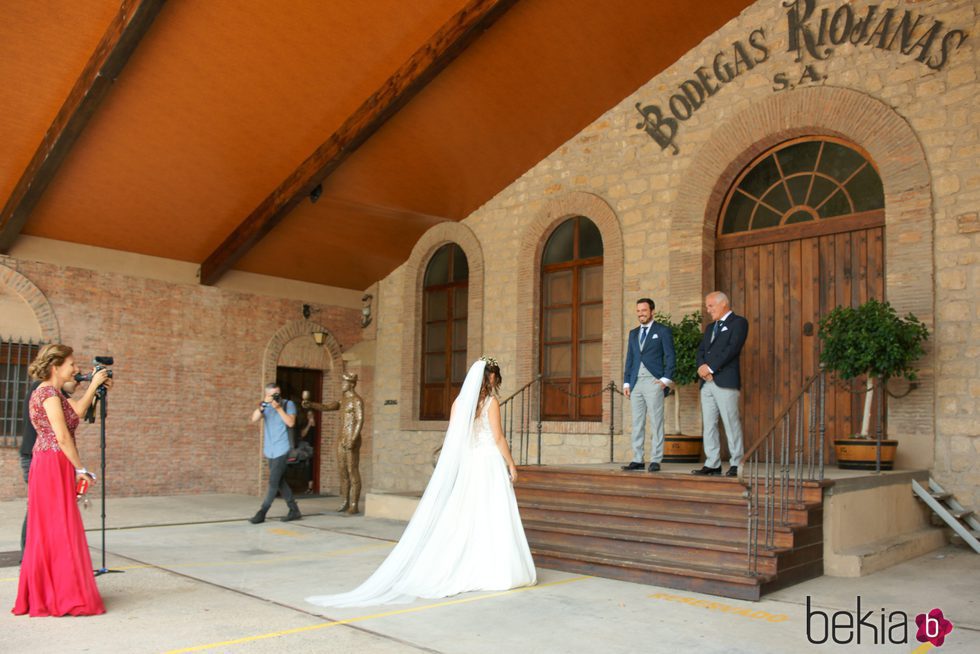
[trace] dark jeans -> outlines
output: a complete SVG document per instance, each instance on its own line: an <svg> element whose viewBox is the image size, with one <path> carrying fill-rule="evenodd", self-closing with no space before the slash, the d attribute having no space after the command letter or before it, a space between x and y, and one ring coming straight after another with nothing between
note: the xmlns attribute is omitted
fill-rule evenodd
<svg viewBox="0 0 980 654"><path fill-rule="evenodd" d="M22 454L20 456L20 463L25 484L28 483L30 467L32 460L32 456L26 456ZM25 517L23 522L20 546L21 544L21 553L23 554L26 542L27 524L27 516L25 512Z"/></svg>
<svg viewBox="0 0 980 654"><path fill-rule="evenodd" d="M299 511L298 506L295 500L291 489L285 480L285 475L287 464L288 453L279 457L268 459L269 467L269 474L268 491L260 509L264 513L268 511L272 504L276 496L277 492L280 492L290 511Z"/></svg>

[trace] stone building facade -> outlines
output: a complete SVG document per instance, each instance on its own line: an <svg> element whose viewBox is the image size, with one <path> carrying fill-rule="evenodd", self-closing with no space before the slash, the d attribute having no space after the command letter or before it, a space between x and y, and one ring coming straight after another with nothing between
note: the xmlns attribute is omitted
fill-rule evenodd
<svg viewBox="0 0 980 654"><path fill-rule="evenodd" d="M724 199L741 171L772 147L798 137L838 139L864 151L879 173L884 191L884 294L900 314L915 313L930 329L917 390L887 404L888 434L900 442L896 467L929 470L968 504L980 504L980 302L980 114L977 110L980 10L973 1L854 3L823 1L787 3L763 0L752 6L551 154L462 222L435 226L419 241L409 261L378 284L379 312L378 344L384 343L385 365L377 370L373 401L374 491L409 492L423 489L446 423L419 421L421 277L433 252L444 243L459 243L470 263L468 360L489 352L502 363L505 397L533 379L539 371L541 252L553 229L569 216L586 216L598 226L604 244L602 380L621 384L625 336L634 323L634 299L648 295L675 318L700 308L703 294L715 286L716 228ZM543 463L609 461L609 405L604 398L602 422L545 422ZM616 397L612 458L622 461L628 456L628 411ZM700 417L693 388L681 389L683 432L700 433Z"/></svg>

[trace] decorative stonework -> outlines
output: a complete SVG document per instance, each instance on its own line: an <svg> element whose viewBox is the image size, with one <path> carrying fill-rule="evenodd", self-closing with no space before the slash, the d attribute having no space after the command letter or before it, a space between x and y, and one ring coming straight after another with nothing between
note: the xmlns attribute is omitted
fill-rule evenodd
<svg viewBox="0 0 980 654"><path fill-rule="evenodd" d="M42 291L26 277L7 265L5 259L4 263L0 263L0 284L15 293L31 308L40 327L41 333L41 341L48 343L58 343L61 339L60 329L54 309Z"/></svg>
<svg viewBox="0 0 980 654"><path fill-rule="evenodd" d="M684 272L670 277L670 297L687 311L699 307L703 295L713 289L716 222L725 196L736 176L757 156L777 144L796 137L812 135L843 137L868 151L884 183L885 201L886 296L901 314L911 310L933 330L934 289L932 276L920 272L933 269L932 196L929 170L922 147L907 120L882 102L855 90L825 86L797 90L768 96L721 124L694 157L684 176L672 214L672 230L675 242L689 245L671 250L671 270ZM889 403L889 429L897 436L931 432L934 426L932 361L928 354L921 364L920 390L897 402ZM917 466L931 466L931 454L927 448L913 458Z"/></svg>
<svg viewBox="0 0 980 654"><path fill-rule="evenodd" d="M623 237L620 222L614 210L600 197L591 193L573 192L546 202L524 228L517 256L518 274L518 316L515 328L518 335L516 380L520 386L530 381L538 374L540 362L540 311L541 262L544 247L553 230L566 219L581 215L593 221L600 231L603 242L603 317L602 380L617 379L623 359L623 325L620 319L620 310L624 302L623 287ZM547 422L547 432L608 433L609 400L603 399L603 422Z"/></svg>
<svg viewBox="0 0 980 654"><path fill-rule="evenodd" d="M400 418L400 428L408 430L425 430L444 431L448 425L448 421L419 421L419 416L422 333L421 335L423 277L430 258L439 248L448 243L456 243L466 255L469 273L468 292L467 345L467 360L472 361L482 354L483 341L484 285L484 257L482 248L475 234L468 226L453 222L445 222L431 228L417 242L408 260L404 265L403 312L398 318L403 324L401 361Z"/></svg>

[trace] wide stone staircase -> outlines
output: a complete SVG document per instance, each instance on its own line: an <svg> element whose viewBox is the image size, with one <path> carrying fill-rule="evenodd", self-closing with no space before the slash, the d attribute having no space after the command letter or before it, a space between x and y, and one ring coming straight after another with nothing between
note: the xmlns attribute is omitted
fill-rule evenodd
<svg viewBox="0 0 980 654"><path fill-rule="evenodd" d="M747 487L736 478L695 476L690 474L633 472L573 466L521 466L515 489L523 522L536 565L541 567L755 601L765 592L823 574L822 492L826 482L802 481L802 501L787 503L782 519L770 521L772 548L765 547L765 530L756 530L758 560L753 573L748 554L748 510ZM781 495L782 488L773 487L773 494Z"/></svg>

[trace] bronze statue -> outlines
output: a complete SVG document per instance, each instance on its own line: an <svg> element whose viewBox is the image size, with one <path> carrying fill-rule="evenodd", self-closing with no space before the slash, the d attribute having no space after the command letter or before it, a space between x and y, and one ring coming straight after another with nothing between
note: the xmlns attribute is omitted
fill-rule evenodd
<svg viewBox="0 0 980 654"><path fill-rule="evenodd" d="M340 494L344 499L344 503L337 511L358 514L358 503L361 490L361 481L359 469L359 451L361 443L361 432L364 420L363 399L354 391L358 378L357 374L346 373L342 375L342 401L323 403L309 401L309 391L303 391L302 408L324 411L333 411L340 410L342 414L342 428L336 451L338 469L340 477Z"/></svg>

